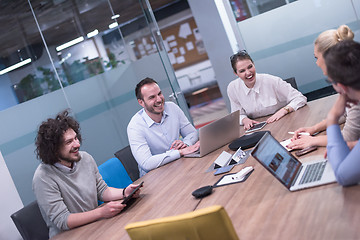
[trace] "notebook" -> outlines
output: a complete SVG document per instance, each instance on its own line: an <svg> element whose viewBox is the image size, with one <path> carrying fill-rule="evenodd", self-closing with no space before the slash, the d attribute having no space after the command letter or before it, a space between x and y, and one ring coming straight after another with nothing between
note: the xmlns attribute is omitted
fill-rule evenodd
<svg viewBox="0 0 360 240"><path fill-rule="evenodd" d="M197 152L185 155L184 157L202 157L211 152L221 147L239 137L240 133L239 115L239 111L231 113L226 116L208 124L204 126L199 129L199 134L200 144L199 151Z"/></svg>
<svg viewBox="0 0 360 240"><path fill-rule="evenodd" d="M313 187L330 183L335 182L336 180L334 173L330 165L326 159L321 159L314 161L302 163L290 153L270 134L266 133L260 140L250 154L258 161L287 188L291 191L294 191L306 188Z"/></svg>

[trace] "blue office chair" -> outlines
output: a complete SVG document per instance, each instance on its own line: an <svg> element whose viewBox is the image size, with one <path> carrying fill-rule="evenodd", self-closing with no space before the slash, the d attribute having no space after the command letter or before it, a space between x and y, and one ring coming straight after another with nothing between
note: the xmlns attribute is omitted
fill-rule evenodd
<svg viewBox="0 0 360 240"><path fill-rule="evenodd" d="M127 187L130 183L131 185L132 181L126 171L119 159L115 158L111 158L102 164L98 166L99 172L106 183L109 187L122 188ZM100 205L103 202L99 202Z"/></svg>
<svg viewBox="0 0 360 240"><path fill-rule="evenodd" d="M108 186L118 188L124 188L130 184L132 183L132 181L126 171L119 159L115 158L110 158L112 159L109 159L98 167L100 173L104 180L107 184Z"/></svg>

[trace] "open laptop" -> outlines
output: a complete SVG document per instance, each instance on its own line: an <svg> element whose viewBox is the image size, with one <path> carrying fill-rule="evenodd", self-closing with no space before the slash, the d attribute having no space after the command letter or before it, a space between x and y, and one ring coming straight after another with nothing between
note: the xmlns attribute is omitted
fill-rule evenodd
<svg viewBox="0 0 360 240"><path fill-rule="evenodd" d="M290 153L270 134L266 133L260 140L250 154L258 161L287 188L291 191L294 191L306 188L313 187L330 183L335 182L336 180L334 173L330 165L326 159L321 159L314 161L302 163Z"/></svg>
<svg viewBox="0 0 360 240"><path fill-rule="evenodd" d="M183 157L202 157L211 152L221 147L239 137L240 133L239 116L239 111L231 113L226 116L208 124L200 128L199 131L200 147L198 152L188 154Z"/></svg>

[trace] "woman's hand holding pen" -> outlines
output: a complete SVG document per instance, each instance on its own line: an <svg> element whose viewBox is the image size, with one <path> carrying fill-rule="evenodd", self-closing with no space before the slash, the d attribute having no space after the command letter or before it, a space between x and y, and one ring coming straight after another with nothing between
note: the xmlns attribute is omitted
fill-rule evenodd
<svg viewBox="0 0 360 240"><path fill-rule="evenodd" d="M289 144L285 147L292 149L303 149L310 146L315 146L317 145L316 140L314 137L307 135L299 135L299 138L298 138L294 140L292 139L290 144Z"/></svg>
<svg viewBox="0 0 360 240"><path fill-rule="evenodd" d="M293 141L300 138L300 136L304 135L304 133L306 133L310 136L314 134L315 133L312 127L303 127L298 129L292 134L294 134L292 138L292 142Z"/></svg>

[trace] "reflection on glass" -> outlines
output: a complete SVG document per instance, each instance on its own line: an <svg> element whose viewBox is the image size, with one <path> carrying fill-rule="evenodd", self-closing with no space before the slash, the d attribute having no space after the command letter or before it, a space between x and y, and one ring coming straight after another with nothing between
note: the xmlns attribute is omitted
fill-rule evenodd
<svg viewBox="0 0 360 240"><path fill-rule="evenodd" d="M244 20L251 17L250 12L248 6L248 5L246 2L246 0L230 0L230 3L235 17L237 22Z"/></svg>
<svg viewBox="0 0 360 240"><path fill-rule="evenodd" d="M64 87L110 70L130 60L121 37L110 38L106 37L112 34L119 35L120 28L108 29L109 24L114 23L114 19L121 20L120 14L111 14L109 7L110 2L106 0L97 1L89 0L85 1L44 1L39 3L34 1L30 2L40 29L36 25L34 17L27 2L14 1L0 10L5 17L0 20L3 28L10 29L10 31L3 31L0 64L0 70L9 86L4 86L4 79L1 86L2 92L7 91L14 98L9 100L7 95L9 103L1 107L4 109L59 89L63 85ZM42 33L46 44L55 66L53 66L46 51L40 32ZM17 64L28 64L17 71L10 72ZM111 8L119 12L124 11L119 3ZM136 11L132 10L132 14L141 15L140 9ZM129 20L129 14L123 14L125 20Z"/></svg>
<svg viewBox="0 0 360 240"><path fill-rule="evenodd" d="M12 71L25 65L31 62L31 58L29 58L23 61L19 61L21 62L15 64L0 71L0 75L2 75L8 72Z"/></svg>
<svg viewBox="0 0 360 240"><path fill-rule="evenodd" d="M239 22L251 17L264 13L271 10L296 1L298 0L229 0L232 9L237 22Z"/></svg>
<svg viewBox="0 0 360 240"><path fill-rule="evenodd" d="M97 35L99 32L96 28L95 30L87 34L87 38L90 38Z"/></svg>
<svg viewBox="0 0 360 240"><path fill-rule="evenodd" d="M4 31L1 39L0 54L0 71L27 59L32 62L11 72L3 73L0 77L3 83L0 87L5 89L12 98L6 97L9 102L2 110L15 105L35 98L112 70L154 54L158 54L158 50L150 33L140 5L130 2L107 0L42 1L30 1L30 6L27 1L16 0L1 8L2 15L7 17L1 18L0 24ZM186 48L201 49L201 39L194 46L187 42ZM158 8L171 2L166 0L161 2L154 2L154 7ZM167 17L175 12L164 14L165 10L159 16ZM178 58L177 62L180 63L180 54L183 49L179 48ZM206 53L202 53L201 57L207 58ZM110 24L117 25L113 28L109 29Z"/></svg>
<svg viewBox="0 0 360 240"><path fill-rule="evenodd" d="M67 48L72 46L83 41L84 41L84 37L80 36L82 37L79 37L75 39L61 45L57 47L56 48L57 51L60 51Z"/></svg>

